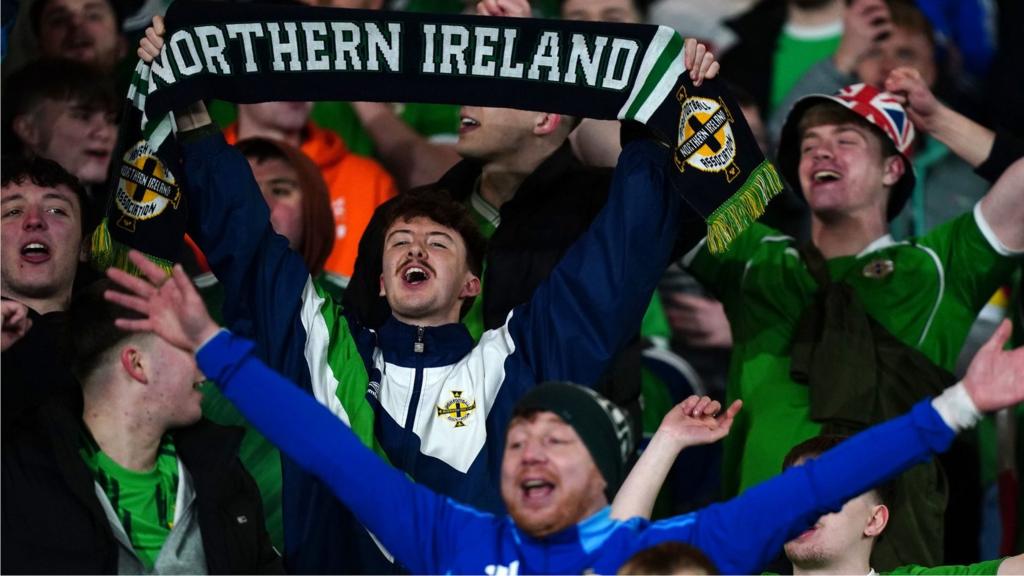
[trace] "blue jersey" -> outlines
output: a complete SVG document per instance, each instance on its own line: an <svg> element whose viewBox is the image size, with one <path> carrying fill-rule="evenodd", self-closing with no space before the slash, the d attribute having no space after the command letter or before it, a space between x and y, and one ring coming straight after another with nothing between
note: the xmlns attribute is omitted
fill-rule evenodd
<svg viewBox="0 0 1024 576"><path fill-rule="evenodd" d="M685 202L667 181L665 171L672 169L668 149L646 140L628 145L621 155L606 206L528 302L514 309L503 327L486 332L475 345L462 324L433 327L410 326L392 318L376 331L366 329L308 274L303 261L271 227L268 209L245 158L217 133L183 138L184 161L189 189L190 231L225 289L224 319L234 332L255 339L261 359L306 390L355 432L362 442L422 484L475 507L500 514L503 508L497 489L504 433L516 401L535 384L552 379L593 385L632 334L636 334L654 290L676 247ZM285 460L283 485L285 556L292 571L384 570L323 558L294 562L301 555L345 554L335 543L346 538L344 514L327 490Z"/></svg>
<svg viewBox="0 0 1024 576"><path fill-rule="evenodd" d="M607 508L574 526L540 540L521 533L509 516L479 511L413 482L371 452L333 414L254 357L251 343L224 330L197 352L199 367L216 382L254 426L291 458L326 482L341 501L414 573L469 573L508 576L531 573L579 574L589 570L599 573L612 573L635 552L667 540L684 541L704 551L723 573L756 573L777 554L783 544L814 523L821 514L838 511L845 501L947 448L955 435L927 400L915 406L910 413L866 430L819 457L752 488L735 499L682 516L651 522L638 518L623 522L610 519Z"/></svg>

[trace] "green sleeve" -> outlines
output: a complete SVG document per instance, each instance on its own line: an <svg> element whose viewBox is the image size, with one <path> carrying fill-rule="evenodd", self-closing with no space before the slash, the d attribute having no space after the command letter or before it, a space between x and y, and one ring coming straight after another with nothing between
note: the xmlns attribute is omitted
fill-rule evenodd
<svg viewBox="0 0 1024 576"><path fill-rule="evenodd" d="M781 234L776 231L759 223L755 223L734 240L725 254L712 255L704 241L698 246L695 253L684 256L683 264L692 275L706 288L713 292L727 309L735 303L740 291L742 277L748 263L761 245L764 238Z"/></svg>
<svg viewBox="0 0 1024 576"><path fill-rule="evenodd" d="M1007 282L1015 267L1019 257L995 248L980 227L988 225L980 221L980 210L976 209L972 212L966 213L937 227L916 241L917 245L930 249L941 262L945 272L945 289L948 296L972 310L980 310L1002 284ZM992 232L988 235L994 239Z"/></svg>
<svg viewBox="0 0 1024 576"><path fill-rule="evenodd" d="M940 566L928 568L916 565L910 565L899 567L891 571L883 574L900 575L932 575L936 576L945 575L992 575L997 574L999 567L1004 560L1002 559L990 560L968 565L956 565Z"/></svg>

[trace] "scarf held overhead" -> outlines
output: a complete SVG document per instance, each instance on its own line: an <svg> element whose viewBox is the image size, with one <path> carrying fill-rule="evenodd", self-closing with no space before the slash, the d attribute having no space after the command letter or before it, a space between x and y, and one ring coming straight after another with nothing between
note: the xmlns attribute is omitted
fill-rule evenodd
<svg viewBox="0 0 1024 576"><path fill-rule="evenodd" d="M707 221L709 248L718 253L764 211L766 203L782 189L775 168L764 159L734 100L712 80L694 88L683 64L683 40L670 28L645 25L313 8L307 6L181 2L172 4L166 19L165 46L151 65L139 64L129 98L134 108L144 112L139 130L145 137L160 136L160 142L150 141L149 149L160 149L169 133L168 113L201 99L214 98L240 103L325 100L441 103L513 108L643 123L654 137L675 150L672 183ZM161 128L150 127L150 118Z"/></svg>

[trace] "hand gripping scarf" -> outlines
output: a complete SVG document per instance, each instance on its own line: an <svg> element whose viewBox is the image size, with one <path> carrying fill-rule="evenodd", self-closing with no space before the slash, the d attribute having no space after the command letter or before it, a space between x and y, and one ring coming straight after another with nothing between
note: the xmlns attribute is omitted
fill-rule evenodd
<svg viewBox="0 0 1024 576"><path fill-rule="evenodd" d="M100 265L125 265L124 245L134 245L165 266L180 254L180 231L184 230L184 209L170 113L200 99L214 98L240 103L323 100L446 103L513 108L643 123L652 136L674 149L673 186L708 223L708 246L717 254L763 212L768 201L782 189L775 168L763 158L736 102L714 80L694 88L683 66L683 39L670 28L644 25L314 8L299 6L177 2L167 12L164 50L151 65L138 63L129 92L121 135L121 162L107 217L94 239L94 254Z"/></svg>

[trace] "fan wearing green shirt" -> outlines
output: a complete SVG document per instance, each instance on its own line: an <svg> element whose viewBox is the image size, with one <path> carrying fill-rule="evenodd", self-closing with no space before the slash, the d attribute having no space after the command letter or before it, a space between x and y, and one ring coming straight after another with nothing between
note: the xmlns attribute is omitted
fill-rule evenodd
<svg viewBox="0 0 1024 576"><path fill-rule="evenodd" d="M809 529L784 545L786 556L792 562L794 575L801 576L824 574L878 574L870 565L871 552L877 540L882 537L889 521L890 511L888 504L892 489L892 485L884 485L850 500L837 512L824 515ZM896 575L994 575L1024 574L1024 554L966 565L925 567L917 565L906 565L881 573ZM843 441L845 437L833 435L824 435L812 438L794 447L786 456L784 467L797 466L817 457Z"/></svg>
<svg viewBox="0 0 1024 576"><path fill-rule="evenodd" d="M913 140L914 125L909 121L936 122L911 92L884 93L866 85L853 85L833 96L811 95L798 102L785 123L779 153L780 172L806 200L811 210L811 238L824 259L831 282L849 285L865 312L899 341L915 349L935 366L951 372L973 321L993 292L1009 278L1024 250L1024 161L1012 166L973 209L918 238L896 243L889 234L889 222L900 212L914 186L914 172L906 153ZM821 432L821 423L811 420L811 387L797 383L790 374L793 339L804 312L813 304L820 289L793 239L756 223L721 257L713 257L705 246L699 246L684 257L683 265L722 300L733 331L734 344L726 400L742 399L746 405L725 445L723 480L726 494L735 494L775 474L788 448ZM992 132L962 117L950 119L970 153L988 157L994 143ZM874 370L865 365L835 366L836 374ZM867 400L862 410L873 408Z"/></svg>
<svg viewBox="0 0 1024 576"><path fill-rule="evenodd" d="M199 383L204 379L193 358L155 334L124 331L113 324L127 313L138 322L140 316L103 298L103 293L115 286L106 279L81 289L71 304L69 324L74 345L72 370L82 389L53 394L42 406L5 427L3 442L3 573L165 574L284 573L282 564L267 535L259 490L236 456L243 431L225 428L201 419Z"/></svg>

